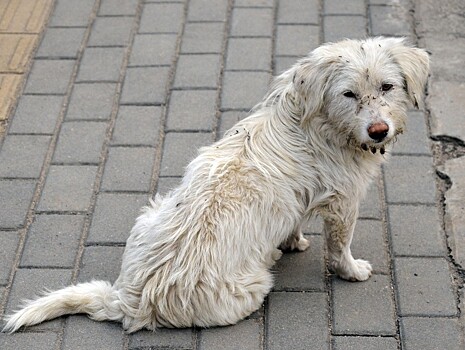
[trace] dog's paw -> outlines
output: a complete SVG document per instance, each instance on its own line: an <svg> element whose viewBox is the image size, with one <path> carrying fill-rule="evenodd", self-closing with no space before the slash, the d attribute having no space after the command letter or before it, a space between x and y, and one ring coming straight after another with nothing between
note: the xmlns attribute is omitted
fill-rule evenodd
<svg viewBox="0 0 465 350"><path fill-rule="evenodd" d="M360 259L352 260L350 264L347 264L343 266L343 269L341 265L335 269L338 275L343 279L351 281L365 281L371 276L372 272L372 268L371 264L367 261Z"/></svg>
<svg viewBox="0 0 465 350"><path fill-rule="evenodd" d="M271 256L273 261L275 262L281 258L283 254L282 250L276 249L272 252L272 255Z"/></svg>
<svg viewBox="0 0 465 350"><path fill-rule="evenodd" d="M279 248L284 251L298 251L302 252L306 250L310 245L310 241L305 238L301 235L300 236L294 236L290 237L287 241L282 243Z"/></svg>
<svg viewBox="0 0 465 350"><path fill-rule="evenodd" d="M310 244L309 240L303 237L299 239L299 240L295 242L295 246L293 248L294 250L298 250L298 251L302 252L309 248Z"/></svg>

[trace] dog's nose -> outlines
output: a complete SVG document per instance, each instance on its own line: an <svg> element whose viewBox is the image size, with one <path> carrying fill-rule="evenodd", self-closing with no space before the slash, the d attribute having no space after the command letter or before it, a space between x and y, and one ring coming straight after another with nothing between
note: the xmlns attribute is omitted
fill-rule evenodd
<svg viewBox="0 0 465 350"><path fill-rule="evenodd" d="M376 122L378 123L371 124L367 129L369 137L377 142L379 142L383 140L387 135L389 130L389 126L384 122Z"/></svg>

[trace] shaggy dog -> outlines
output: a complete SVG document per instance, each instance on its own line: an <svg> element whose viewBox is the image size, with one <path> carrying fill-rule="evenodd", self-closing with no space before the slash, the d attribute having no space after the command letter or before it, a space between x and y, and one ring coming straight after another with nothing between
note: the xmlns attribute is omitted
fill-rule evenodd
<svg viewBox="0 0 465 350"><path fill-rule="evenodd" d="M29 301L24 308L8 318L5 330L13 332L26 325L31 325L66 314L85 313L95 320L121 321L125 330L133 332L143 328L231 325L237 322L259 308L274 282L269 270L282 253L278 248L304 251L310 243L302 236L301 226L313 215L318 214L324 219L324 230L328 248L330 268L342 278L353 281L365 281L371 276L372 267L367 261L353 259L350 246L360 203L370 182L377 174L393 141L404 129L408 102L418 107L428 75L429 58L424 51L407 45L403 39L378 37L361 41L349 40L321 46L276 78L268 94L249 117L239 122L219 141L200 150L198 157L189 164L181 185L165 197L157 196L138 218L126 245L120 275L114 284L102 281L82 283L49 293L34 301Z"/></svg>

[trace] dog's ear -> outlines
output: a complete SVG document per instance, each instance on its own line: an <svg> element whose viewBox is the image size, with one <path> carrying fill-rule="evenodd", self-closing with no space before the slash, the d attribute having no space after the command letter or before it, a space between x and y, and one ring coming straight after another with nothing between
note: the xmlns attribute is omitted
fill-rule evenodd
<svg viewBox="0 0 465 350"><path fill-rule="evenodd" d="M329 80L333 70L333 59L326 58L322 52L321 48L315 50L307 57L303 59L296 64L292 82L302 113L302 118L301 122L304 124L313 116L321 113L325 102L325 96Z"/></svg>
<svg viewBox="0 0 465 350"><path fill-rule="evenodd" d="M405 87L412 104L418 109L422 105L422 99L429 72L429 57L425 50L413 47L407 43L405 39L399 38L390 38L385 40L392 56L398 65L400 66L404 76L406 86Z"/></svg>

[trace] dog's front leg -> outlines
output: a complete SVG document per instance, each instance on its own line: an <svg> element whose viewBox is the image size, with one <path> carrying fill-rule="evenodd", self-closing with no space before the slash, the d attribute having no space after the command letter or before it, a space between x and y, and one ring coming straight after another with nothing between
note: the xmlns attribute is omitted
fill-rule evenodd
<svg viewBox="0 0 465 350"><path fill-rule="evenodd" d="M358 213L358 206L346 202L332 205L330 212L327 207L321 213L324 220L324 228L329 254L329 260L331 269L338 274L341 278L352 281L362 281L366 280L371 276L372 270L371 264L367 261L353 258L350 248Z"/></svg>

